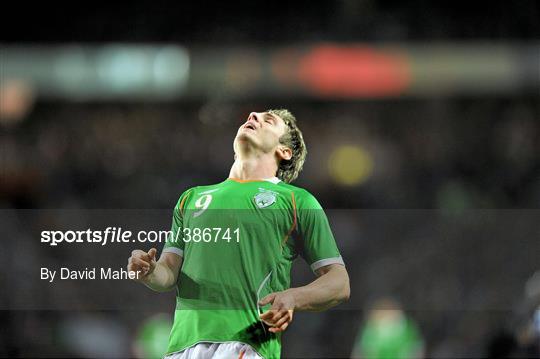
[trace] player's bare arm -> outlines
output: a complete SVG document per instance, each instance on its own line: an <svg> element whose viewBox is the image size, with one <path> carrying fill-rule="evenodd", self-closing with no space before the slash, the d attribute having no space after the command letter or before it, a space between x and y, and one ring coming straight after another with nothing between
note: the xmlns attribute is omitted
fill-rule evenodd
<svg viewBox="0 0 540 359"><path fill-rule="evenodd" d="M293 314L295 310L306 311L320 311L328 309L341 303L349 299L350 293L349 277L344 265L337 264L333 264L319 268L316 272L317 279L305 286L294 288L279 292L271 293L260 301L260 305L272 304L271 308L261 315L261 319L272 328L268 329L274 333L281 332L286 330L293 318Z"/></svg>
<svg viewBox="0 0 540 359"><path fill-rule="evenodd" d="M134 250L128 260L127 270L140 273L134 280L142 283L154 291L163 292L173 290L176 284L178 273L182 263L182 257L173 253L164 252L156 262L156 249L152 248L147 252L140 250Z"/></svg>

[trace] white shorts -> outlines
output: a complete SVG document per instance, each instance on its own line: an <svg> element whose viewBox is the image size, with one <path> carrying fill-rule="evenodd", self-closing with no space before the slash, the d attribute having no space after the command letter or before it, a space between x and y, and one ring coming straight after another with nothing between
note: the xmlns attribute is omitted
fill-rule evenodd
<svg viewBox="0 0 540 359"><path fill-rule="evenodd" d="M204 342L196 344L179 352L170 354L164 357L167 359L263 359L250 345L244 343L231 341L233 342L216 343Z"/></svg>

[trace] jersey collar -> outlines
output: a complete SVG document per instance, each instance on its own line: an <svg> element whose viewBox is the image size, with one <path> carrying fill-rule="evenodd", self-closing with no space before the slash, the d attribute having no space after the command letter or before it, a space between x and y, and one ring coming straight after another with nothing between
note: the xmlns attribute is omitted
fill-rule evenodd
<svg viewBox="0 0 540 359"><path fill-rule="evenodd" d="M262 180L267 181L274 184L278 184L281 180L279 178L275 177L270 177L272 178L267 178Z"/></svg>
<svg viewBox="0 0 540 359"><path fill-rule="evenodd" d="M243 180L235 178L229 177L229 179L239 183L256 182L266 181L274 184L278 184L281 180L278 178L274 176L275 177L253 180Z"/></svg>

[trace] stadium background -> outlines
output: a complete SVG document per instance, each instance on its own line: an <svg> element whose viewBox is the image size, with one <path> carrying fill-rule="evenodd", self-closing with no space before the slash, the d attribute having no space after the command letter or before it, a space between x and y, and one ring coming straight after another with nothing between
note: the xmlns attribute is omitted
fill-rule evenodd
<svg viewBox="0 0 540 359"><path fill-rule="evenodd" d="M169 317L174 305L173 294L155 294L131 282L65 283L53 286L38 280L39 266L124 264L131 250L128 245L99 248L60 246L54 250L39 243L39 230L109 222L104 219L167 228L171 210L181 192L190 186L221 181L227 176L232 160L232 138L249 112L279 107L289 108L298 118L308 146L308 159L297 184L313 192L326 210L351 275L352 300L332 311L312 314L299 313L284 339L284 357L348 357L371 304L379 297L392 297L417 324L425 345L424 356L443 358L517 355L530 356L538 352L538 339L531 328L532 311L538 306L539 294L540 232L538 210L540 199L540 24L538 3L494 1L460 5L453 2L386 2L345 0L291 3L241 1L229 4L152 2L72 4L55 10L49 3L25 8L24 3L4 14L1 51L2 198L2 251L0 355L12 357L122 357L138 355L136 345L143 322L161 313ZM294 272L294 283L304 283L311 278L306 265L299 261Z"/></svg>

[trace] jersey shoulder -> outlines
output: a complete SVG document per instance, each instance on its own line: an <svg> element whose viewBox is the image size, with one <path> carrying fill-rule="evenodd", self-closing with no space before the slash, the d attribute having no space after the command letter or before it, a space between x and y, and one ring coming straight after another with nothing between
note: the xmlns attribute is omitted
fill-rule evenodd
<svg viewBox="0 0 540 359"><path fill-rule="evenodd" d="M283 188L289 190L294 194L295 198L298 208L311 209L318 209L322 208L320 204L314 195L307 190L303 188L283 182L280 182L278 185Z"/></svg>

